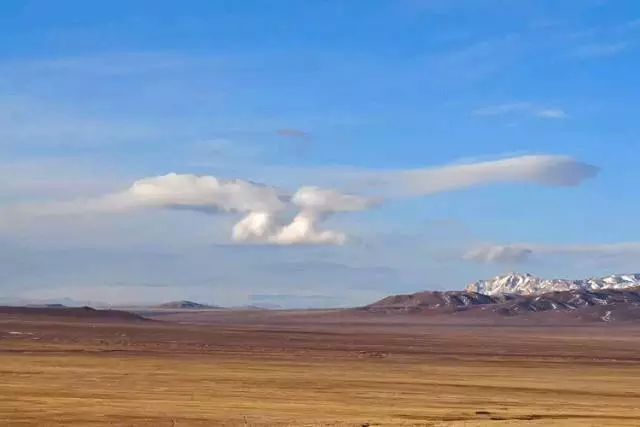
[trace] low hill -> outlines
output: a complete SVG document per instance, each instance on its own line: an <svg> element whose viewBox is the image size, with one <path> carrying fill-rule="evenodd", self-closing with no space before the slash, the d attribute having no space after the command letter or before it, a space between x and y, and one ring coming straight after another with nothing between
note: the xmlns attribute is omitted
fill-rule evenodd
<svg viewBox="0 0 640 427"><path fill-rule="evenodd" d="M62 304L54 303L50 303L52 304L29 304L25 305L25 307L34 308L68 308L66 305Z"/></svg>
<svg viewBox="0 0 640 427"><path fill-rule="evenodd" d="M153 321L137 314L125 311L115 310L99 310L89 307L29 307L7 306L0 306L0 317L9 317L13 319L49 319L54 318L58 319L81 320L110 321Z"/></svg>
<svg viewBox="0 0 640 427"><path fill-rule="evenodd" d="M191 301L185 300L175 301L165 303L158 306L156 308L171 309L217 309L222 308L218 306L203 304Z"/></svg>
<svg viewBox="0 0 640 427"><path fill-rule="evenodd" d="M258 304L254 304L246 305L239 308L257 310L278 310L282 309L282 306L276 304L262 303L256 303Z"/></svg>

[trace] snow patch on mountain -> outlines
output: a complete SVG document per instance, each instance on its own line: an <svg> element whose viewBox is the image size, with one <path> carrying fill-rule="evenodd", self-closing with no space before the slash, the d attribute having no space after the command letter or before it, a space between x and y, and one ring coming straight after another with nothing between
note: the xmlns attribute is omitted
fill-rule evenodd
<svg viewBox="0 0 640 427"><path fill-rule="evenodd" d="M595 291L603 289L623 289L640 286L640 274L614 274L603 277L578 280L554 279L544 279L528 273L523 273L511 272L506 274L497 276L488 280L481 280L466 286L465 291L479 293L489 295L510 294L525 295L534 295L552 292L575 290L584 289L584 290Z"/></svg>

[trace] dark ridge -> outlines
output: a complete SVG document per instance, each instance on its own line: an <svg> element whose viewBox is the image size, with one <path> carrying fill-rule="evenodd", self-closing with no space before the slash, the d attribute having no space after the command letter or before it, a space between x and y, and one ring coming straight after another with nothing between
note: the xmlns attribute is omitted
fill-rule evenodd
<svg viewBox="0 0 640 427"><path fill-rule="evenodd" d="M0 315L7 315L25 318L52 318L50 317L66 319L99 320L122 321L153 321L137 314L125 311L115 310L99 310L89 307L27 307L5 306L0 306Z"/></svg>
<svg viewBox="0 0 640 427"><path fill-rule="evenodd" d="M67 308L67 306L63 304L56 303L52 303L50 304L29 304L25 305L25 307L34 308Z"/></svg>

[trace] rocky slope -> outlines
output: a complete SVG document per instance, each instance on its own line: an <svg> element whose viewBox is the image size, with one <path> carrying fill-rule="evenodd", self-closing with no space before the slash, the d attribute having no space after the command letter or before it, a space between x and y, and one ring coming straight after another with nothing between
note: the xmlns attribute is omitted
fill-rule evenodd
<svg viewBox="0 0 640 427"><path fill-rule="evenodd" d="M404 311L408 312L432 309L439 309L452 310L474 306L504 303L516 296L502 295L491 296L478 293L462 291L450 291L442 292L438 291L430 292L426 291L412 294L388 296L363 308L369 311Z"/></svg>
<svg viewBox="0 0 640 427"><path fill-rule="evenodd" d="M360 309L370 312L405 313L457 313L505 316L515 316L536 313L569 313L572 317L588 320L608 321L621 320L640 320L640 287L621 289L601 289L595 291L581 288L565 291L552 292L539 295L524 295L508 294L488 295L471 292L422 292L414 294L390 296Z"/></svg>
<svg viewBox="0 0 640 427"><path fill-rule="evenodd" d="M521 295L539 295L551 292L565 291L582 289L594 291L605 289L623 289L640 286L640 274L616 274L604 277L579 280L553 279L545 279L537 277L527 273L523 274L517 273L510 273L487 280L482 280L468 285L464 291L479 293L489 295L512 294Z"/></svg>

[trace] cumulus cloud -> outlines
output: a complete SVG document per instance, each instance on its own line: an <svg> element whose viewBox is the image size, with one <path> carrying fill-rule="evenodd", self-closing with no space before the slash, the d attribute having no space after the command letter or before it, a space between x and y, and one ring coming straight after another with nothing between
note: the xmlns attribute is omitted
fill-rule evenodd
<svg viewBox="0 0 640 427"><path fill-rule="evenodd" d="M319 222L324 219L324 214L311 210L303 210L292 219L291 223L281 228L278 233L270 237L269 241L286 244L307 243L345 244L346 240L346 235L341 232L330 230L317 230L315 225Z"/></svg>
<svg viewBox="0 0 640 427"><path fill-rule="evenodd" d="M279 243L324 243L343 244L348 238L342 233L330 230L316 230L315 225L319 222L326 219L331 213L340 212L351 212L365 210L381 203L382 199L365 197L349 194L344 194L333 190L310 186L301 188L291 197L291 202L300 208L300 212L293 219L290 224L280 229L281 230L269 240Z"/></svg>
<svg viewBox="0 0 640 427"><path fill-rule="evenodd" d="M203 176L171 173L166 175L146 178L136 181L128 189L100 197L39 205L18 206L22 212L32 214L67 214L89 212L115 212L146 208L160 208L202 211L207 213L228 212L274 211L284 208L283 193L276 188L265 186L248 181L220 179L212 176Z"/></svg>
<svg viewBox="0 0 640 427"><path fill-rule="evenodd" d="M336 231L319 229L318 225L330 215L339 212L350 212L367 209L379 203L379 199L342 193L338 191L309 186L300 188L293 193L273 187L239 179L230 180L209 176L170 173L166 175L146 178L136 181L126 190L97 198L51 204L26 206L19 212L40 215L66 215L76 213L103 212L121 212L139 209L158 209L189 210L211 214L232 213L245 215L232 229L232 240L288 244L311 243L318 244L343 244L347 240L344 234ZM297 209L297 213L289 223L282 223L285 210L290 208Z"/></svg>
<svg viewBox="0 0 640 427"><path fill-rule="evenodd" d="M338 189L329 189L308 185L293 191L245 180L172 173L166 175L144 178L135 182L126 190L91 199L17 207L13 213L36 215L58 214L63 215L86 212L122 212L145 209L188 210L210 214L240 214L244 217L232 227L231 236L233 240L281 244L343 244L349 239L340 231L322 229L321 224L334 214L367 210L397 197L417 197L479 185L500 182L526 182L554 186L574 186L597 174L597 168L563 156L521 156L506 159L431 168L386 172L364 172L360 174L378 194L372 195L348 194ZM507 250L491 256L497 259L516 256Z"/></svg>
<svg viewBox="0 0 640 427"><path fill-rule="evenodd" d="M201 176L171 173L167 175L142 179L134 183L127 192L135 201L143 205L150 206L174 208L182 208L198 210L203 209L218 209L224 211L233 212L271 211L283 209L284 205L282 200L284 193L275 188L243 180L227 180L209 176Z"/></svg>
<svg viewBox="0 0 640 427"><path fill-rule="evenodd" d="M269 212L250 212L247 216L234 225L232 232L232 237L234 241L260 241L268 238L274 234L275 222L273 214Z"/></svg>
<svg viewBox="0 0 640 427"><path fill-rule="evenodd" d="M167 208L180 208L196 210L234 212L246 213L246 216L233 227L232 238L237 241L260 241L283 244L311 243L320 244L343 244L347 237L342 233L331 230L320 230L316 227L331 213L364 210L373 205L375 200L359 196L343 194L337 191L312 187L302 187L292 195L268 186L241 180L222 180L209 176L199 177L191 175L172 174L162 177L150 178L136 182L128 191L143 204ZM279 216L289 205L300 210L288 224L283 224Z"/></svg>

